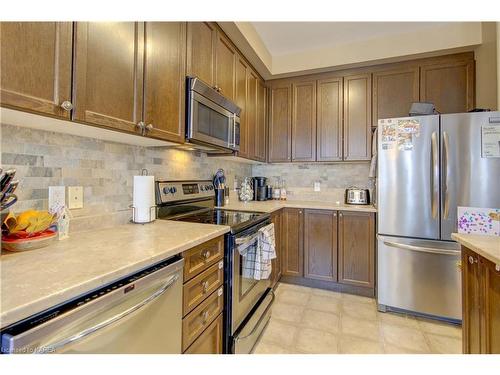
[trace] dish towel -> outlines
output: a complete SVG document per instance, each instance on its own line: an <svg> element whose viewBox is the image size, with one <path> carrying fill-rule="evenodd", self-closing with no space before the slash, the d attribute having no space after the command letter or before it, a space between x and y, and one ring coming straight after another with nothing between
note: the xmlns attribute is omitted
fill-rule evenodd
<svg viewBox="0 0 500 375"><path fill-rule="evenodd" d="M262 228L255 234L244 238L236 239L236 243L238 251L242 257L242 275L244 278L258 280L268 279L272 271L271 260L276 258L274 224L272 223Z"/></svg>

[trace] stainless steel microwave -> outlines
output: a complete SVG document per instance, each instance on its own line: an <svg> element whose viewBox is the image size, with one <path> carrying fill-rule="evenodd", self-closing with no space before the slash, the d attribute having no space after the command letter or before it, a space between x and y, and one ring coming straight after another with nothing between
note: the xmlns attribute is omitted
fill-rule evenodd
<svg viewBox="0 0 500 375"><path fill-rule="evenodd" d="M237 105L214 89L196 77L187 77L187 117L186 140L191 143L211 147L219 151L227 152L238 151L240 147L240 117L241 110Z"/></svg>

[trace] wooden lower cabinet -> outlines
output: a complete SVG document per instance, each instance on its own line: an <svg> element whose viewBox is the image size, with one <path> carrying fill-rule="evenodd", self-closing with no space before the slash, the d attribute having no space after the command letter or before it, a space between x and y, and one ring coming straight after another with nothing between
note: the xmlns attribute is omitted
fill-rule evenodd
<svg viewBox="0 0 500 375"><path fill-rule="evenodd" d="M463 317L462 330L463 353L470 354L489 354L491 353L500 354L500 272L494 263L482 257L469 249L462 247L462 313Z"/></svg>
<svg viewBox="0 0 500 375"><path fill-rule="evenodd" d="M304 209L284 208L282 219L282 281L314 287L341 291L373 297L375 293L375 214L370 212L342 211L314 209Z"/></svg>
<svg viewBox="0 0 500 375"><path fill-rule="evenodd" d="M283 255L282 274L288 276L303 276L303 209L285 208L283 210L282 222L283 250Z"/></svg>
<svg viewBox="0 0 500 375"><path fill-rule="evenodd" d="M271 214L271 220L274 224L275 232L275 238L276 258L272 260L272 272L270 277L271 283L271 287L275 288L275 286L280 279L282 275L282 255L283 251L282 236L282 210L280 210Z"/></svg>
<svg viewBox="0 0 500 375"><path fill-rule="evenodd" d="M206 329L196 340L183 354L223 354L223 316L221 313L216 320L209 325Z"/></svg>
<svg viewBox="0 0 500 375"><path fill-rule="evenodd" d="M182 349L185 354L217 354L222 353L222 345L223 339L222 334L222 316L224 305L223 285L224 281L223 243L224 235L206 242L184 252L183 257L185 261L184 270L183 303L182 338Z"/></svg>
<svg viewBox="0 0 500 375"><path fill-rule="evenodd" d="M373 213L365 212L339 211L338 241L339 251L338 260L338 276L339 282L350 285L374 288L375 282L375 219Z"/></svg>

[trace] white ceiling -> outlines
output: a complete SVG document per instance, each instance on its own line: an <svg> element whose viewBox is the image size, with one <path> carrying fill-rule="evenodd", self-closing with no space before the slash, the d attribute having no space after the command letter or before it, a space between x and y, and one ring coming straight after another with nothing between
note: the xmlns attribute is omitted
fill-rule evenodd
<svg viewBox="0 0 500 375"><path fill-rule="evenodd" d="M328 48L351 43L365 41L376 38L401 34L412 33L424 30L441 27L450 23L442 22L252 22L252 24L268 50L272 56L278 56L324 48Z"/></svg>

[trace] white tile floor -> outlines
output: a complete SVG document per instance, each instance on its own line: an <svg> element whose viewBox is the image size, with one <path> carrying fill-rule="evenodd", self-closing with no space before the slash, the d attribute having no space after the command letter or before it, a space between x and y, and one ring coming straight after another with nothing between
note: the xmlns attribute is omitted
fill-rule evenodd
<svg viewBox="0 0 500 375"><path fill-rule="evenodd" d="M347 353L357 354L382 353L461 353L461 328L454 325L391 313L381 313L377 311L375 299L281 283L276 290L276 297L271 319L254 350L254 354L285 354L302 353L306 354Z"/></svg>

